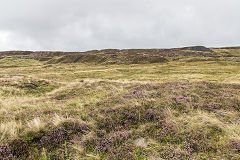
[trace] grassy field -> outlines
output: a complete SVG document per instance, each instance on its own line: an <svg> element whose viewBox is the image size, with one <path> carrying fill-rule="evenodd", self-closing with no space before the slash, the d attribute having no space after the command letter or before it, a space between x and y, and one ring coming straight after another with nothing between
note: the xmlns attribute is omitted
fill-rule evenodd
<svg viewBox="0 0 240 160"><path fill-rule="evenodd" d="M37 159L41 160L56 159L74 160L115 159L138 160L179 159L240 159L240 49L225 48L223 49L212 49L218 57L194 56L189 55L175 60L171 57L164 61L156 63L151 62L143 63L131 63L127 64L121 63L88 63L84 62L74 63L53 63L60 57L55 57L48 61L42 61L35 58L24 58L13 55L3 56L0 60L0 159Z"/></svg>

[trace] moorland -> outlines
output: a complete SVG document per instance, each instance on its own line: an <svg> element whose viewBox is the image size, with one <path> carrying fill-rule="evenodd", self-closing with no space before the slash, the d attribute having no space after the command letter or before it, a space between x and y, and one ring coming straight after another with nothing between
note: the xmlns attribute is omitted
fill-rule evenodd
<svg viewBox="0 0 240 160"><path fill-rule="evenodd" d="M116 49L96 50L84 52L52 52L12 51L0 52L0 159L10 160L15 159L37 159L41 160L56 159L76 160L87 159L131 160L182 159L240 159L240 47L208 48L201 46L167 49L130 49L120 50Z"/></svg>

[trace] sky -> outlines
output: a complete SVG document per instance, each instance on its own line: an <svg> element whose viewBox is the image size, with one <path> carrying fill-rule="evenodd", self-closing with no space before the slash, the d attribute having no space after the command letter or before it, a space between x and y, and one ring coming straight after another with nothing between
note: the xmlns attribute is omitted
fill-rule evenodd
<svg viewBox="0 0 240 160"><path fill-rule="evenodd" d="M114 48L120 49L143 48L168 48L189 46L202 45L209 47L240 46L240 0L0 0L0 51L10 50L57 51L81 51Z"/></svg>

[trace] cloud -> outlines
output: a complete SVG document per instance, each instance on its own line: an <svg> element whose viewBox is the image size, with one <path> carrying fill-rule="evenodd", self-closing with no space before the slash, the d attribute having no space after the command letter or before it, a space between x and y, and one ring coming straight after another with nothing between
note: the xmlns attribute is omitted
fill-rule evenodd
<svg viewBox="0 0 240 160"><path fill-rule="evenodd" d="M20 35L14 34L10 32L6 31L0 31L0 44L1 48L0 48L2 51L13 50L26 50L26 47L29 50L40 50L41 48L35 40L29 38L24 36L25 35Z"/></svg>
<svg viewBox="0 0 240 160"><path fill-rule="evenodd" d="M240 1L236 0L200 0L167 0L100 0L91 0L87 1L81 0L23 0L19 1L15 0L0 0L0 50L52 50L77 51L108 48L160 48L177 47L193 45L220 46L228 46L239 45L240 27L239 17L240 13L238 6L240 6Z"/></svg>

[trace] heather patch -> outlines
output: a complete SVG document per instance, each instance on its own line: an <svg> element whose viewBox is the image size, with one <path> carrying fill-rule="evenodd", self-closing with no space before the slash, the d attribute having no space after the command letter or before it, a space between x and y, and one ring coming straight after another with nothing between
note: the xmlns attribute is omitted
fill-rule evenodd
<svg viewBox="0 0 240 160"><path fill-rule="evenodd" d="M20 158L24 156L27 156L29 148L29 144L24 140L20 139L15 139L17 140L13 140L10 144L9 142L9 146L14 157L16 158Z"/></svg>
<svg viewBox="0 0 240 160"><path fill-rule="evenodd" d="M42 147L51 148L55 148L59 145L65 141L69 141L72 137L72 136L76 134L80 135L85 133L88 131L88 127L87 125L83 123L69 122L65 122L60 125L54 128L47 132L45 136L44 136L40 139L40 143Z"/></svg>
<svg viewBox="0 0 240 160"><path fill-rule="evenodd" d="M177 143L181 141L181 140L178 134L177 128L172 123L168 122L167 123L165 119L163 119L151 124L147 124L143 132L143 136L151 137L155 139L161 143Z"/></svg>
<svg viewBox="0 0 240 160"><path fill-rule="evenodd" d="M12 151L8 145L6 145L0 144L0 159L6 160L10 160L14 158L13 153L12 155Z"/></svg>
<svg viewBox="0 0 240 160"><path fill-rule="evenodd" d="M141 91L135 90L131 92L131 93L123 95L122 97L125 99L140 98L147 98L148 96L149 95Z"/></svg>
<svg viewBox="0 0 240 160"><path fill-rule="evenodd" d="M137 159L135 155L134 156L133 148L131 144L124 144L120 146L115 149L112 149L110 152L109 157L108 155L108 160L117 160L122 159L131 160L135 160Z"/></svg>
<svg viewBox="0 0 240 160"><path fill-rule="evenodd" d="M57 126L50 129L51 130L45 131L41 130L37 132L32 132L30 131L25 134L27 135L21 136L27 140L21 139L16 139L4 145L0 145L0 158L3 157L3 159L7 157L7 158L11 157L18 158L28 157L29 151L30 153L30 148L37 147L40 151L42 147L43 148L46 148L53 151L59 147L64 143L71 140L74 136L80 136L87 133L89 131L89 127L84 123L82 123L75 121L66 121ZM54 153L50 153L53 154L54 156Z"/></svg>
<svg viewBox="0 0 240 160"><path fill-rule="evenodd" d="M229 140L229 144L228 144L230 148L231 148L233 152L238 153L240 153L240 141L239 140L231 139Z"/></svg>
<svg viewBox="0 0 240 160"><path fill-rule="evenodd" d="M118 131L107 134L106 133L106 132L102 130L98 130L96 136L91 139L86 140L88 141L83 142L84 146L85 146L89 149L87 150L92 150L96 151L105 152L105 153L109 152L113 149L119 146L126 141L132 137L132 135L131 131Z"/></svg>
<svg viewBox="0 0 240 160"><path fill-rule="evenodd" d="M186 133L183 135L184 139L183 143L184 145L184 149L188 151L189 153L198 152L206 152L215 151L215 146L209 141L210 137L205 137L205 135L200 132L202 131L192 131L188 133Z"/></svg>
<svg viewBox="0 0 240 160"><path fill-rule="evenodd" d="M167 145L169 146L166 146L159 148L157 152L158 152L159 156L161 159L178 160L182 160L191 159L191 154L186 150L182 150L173 146Z"/></svg>
<svg viewBox="0 0 240 160"><path fill-rule="evenodd" d="M29 146L28 146L27 142L21 139L16 139L11 142L11 143L3 145L1 143L0 148L0 159L6 160L10 160L14 159L23 158L24 155L26 157L28 153Z"/></svg>
<svg viewBox="0 0 240 160"><path fill-rule="evenodd" d="M131 106L126 107L122 106L118 106L114 108L104 108L99 111L105 116L100 116L97 120L97 124L100 130L101 129L106 129L106 131L115 130L120 130L128 128L135 128L142 123L144 123L158 120L160 118L161 114L161 113L156 107L152 107L145 104L146 105L139 106L135 106L131 107ZM151 109L148 108L153 108Z"/></svg>

